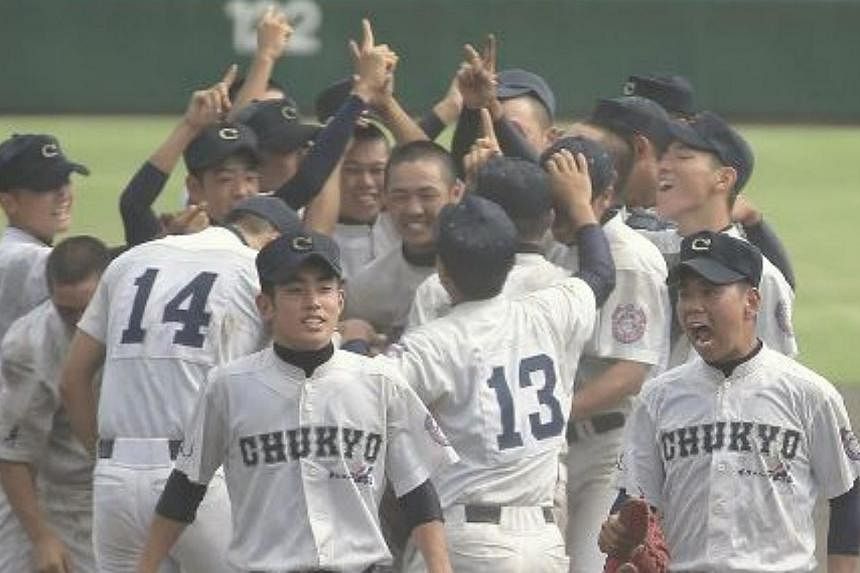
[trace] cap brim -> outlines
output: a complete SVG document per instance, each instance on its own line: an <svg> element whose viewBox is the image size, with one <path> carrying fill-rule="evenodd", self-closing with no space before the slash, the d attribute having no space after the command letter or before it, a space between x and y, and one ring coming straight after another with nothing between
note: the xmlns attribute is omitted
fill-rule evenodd
<svg viewBox="0 0 860 573"><path fill-rule="evenodd" d="M534 93L534 89L526 86L506 85L499 85L497 88L497 98L501 100L508 99Z"/></svg>
<svg viewBox="0 0 860 573"><path fill-rule="evenodd" d="M295 259L288 265L282 265L265 278L275 284L283 284L289 282L295 278L296 274L300 268L310 261L316 260L322 263L330 269L336 277L342 278L342 271L340 266L321 253L317 252L310 252L302 254L295 254Z"/></svg>
<svg viewBox="0 0 860 573"><path fill-rule="evenodd" d="M48 191L59 188L67 182L71 173L77 173L83 175L90 175L89 169L80 164L66 161L46 169L41 170L24 186L35 191Z"/></svg>
<svg viewBox="0 0 860 573"><path fill-rule="evenodd" d="M690 125L685 122L679 121L671 121L668 126L671 139L693 148L711 152L715 151L713 146L696 132Z"/></svg>
<svg viewBox="0 0 860 573"><path fill-rule="evenodd" d="M702 277L709 282L713 284L722 285L729 284L750 279L746 276L723 265L714 259L708 258L694 258L679 263L669 274L667 280L667 284L678 284L681 274L685 271L690 271Z"/></svg>
<svg viewBox="0 0 860 573"><path fill-rule="evenodd" d="M268 149L284 153L295 151L316 138L323 127L310 124L298 124L273 136L260 141L261 148Z"/></svg>

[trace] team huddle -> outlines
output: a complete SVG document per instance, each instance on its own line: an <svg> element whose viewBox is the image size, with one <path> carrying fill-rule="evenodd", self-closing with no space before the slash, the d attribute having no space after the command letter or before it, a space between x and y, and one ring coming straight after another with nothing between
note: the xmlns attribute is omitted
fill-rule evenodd
<svg viewBox="0 0 860 573"><path fill-rule="evenodd" d="M0 203L8 221L0 245L0 572L506 572L811 571L816 569L813 508L817 499L828 499L827 569L856 572L860 550L860 449L840 394L828 381L799 364L792 321L795 275L778 236L742 192L753 174L754 152L739 133L714 112L696 109L692 86L679 75L632 75L620 91L598 101L588 116L562 129L555 124L556 97L547 81L526 69L498 69L494 36L479 51L469 44L445 96L417 121L399 105L393 85L399 57L363 20L360 41L349 41L352 74L322 91L316 100L317 123L306 122L286 89L270 78L275 62L289 49L290 23L272 7L258 23L257 52L244 78L233 65L215 86L192 93L185 115L132 177L118 200L127 244L110 248L94 236L54 237L69 230L74 194L72 174L87 175L90 169L67 158L55 136L15 134L0 144ZM177 213L157 214L152 207L179 161L184 160L186 203ZM452 125L450 150L433 141Z"/></svg>

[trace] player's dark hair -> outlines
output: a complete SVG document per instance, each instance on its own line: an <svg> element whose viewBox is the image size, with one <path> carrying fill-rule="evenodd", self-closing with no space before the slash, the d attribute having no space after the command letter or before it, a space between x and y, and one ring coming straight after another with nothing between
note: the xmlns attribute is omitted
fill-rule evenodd
<svg viewBox="0 0 860 573"><path fill-rule="evenodd" d="M231 102L235 102L239 92L246 82L247 78L243 76L236 78L236 79L228 89L228 95ZM270 78L267 83L266 88L268 90L277 90L286 96L286 91L285 87L274 79Z"/></svg>
<svg viewBox="0 0 860 573"><path fill-rule="evenodd" d="M240 160L245 165L246 169L252 169L256 170L259 166L260 162L258 157L252 152L244 149L230 155L221 161L215 164L202 169L196 169L188 170L189 174L201 181L205 172L218 170L228 161L235 158Z"/></svg>
<svg viewBox="0 0 860 573"><path fill-rule="evenodd" d="M368 123L354 126L353 135L355 142L364 142L382 140L389 147L389 141L383 130L378 126L373 123Z"/></svg>
<svg viewBox="0 0 860 573"><path fill-rule="evenodd" d="M457 179L457 172L455 163L449 152L440 145L434 142L425 140L418 140L399 145L392 150L385 169L386 189L390 173L393 168L403 163L427 160L434 161L440 166L443 177L447 185L453 186Z"/></svg>
<svg viewBox="0 0 860 573"><path fill-rule="evenodd" d="M458 290L463 299L468 301L489 299L500 294L510 271L514 263L514 252L510 257L500 258L483 258L477 261L475 257L465 256L457 256L461 253L440 253L438 255L441 260L448 275Z"/></svg>
<svg viewBox="0 0 860 573"><path fill-rule="evenodd" d="M111 253L107 246L97 238L85 235L66 238L54 247L48 257L46 264L46 275L49 291L52 291L55 285L70 285L79 283L95 275L100 275L111 261Z"/></svg>
<svg viewBox="0 0 860 573"><path fill-rule="evenodd" d="M600 130L603 135L599 142L606 150L612 159L616 174L614 185L616 194L624 193L628 179L632 171L634 160L634 147L633 138L635 134L632 130L625 130L620 127L609 128L602 125L586 121L582 123Z"/></svg>

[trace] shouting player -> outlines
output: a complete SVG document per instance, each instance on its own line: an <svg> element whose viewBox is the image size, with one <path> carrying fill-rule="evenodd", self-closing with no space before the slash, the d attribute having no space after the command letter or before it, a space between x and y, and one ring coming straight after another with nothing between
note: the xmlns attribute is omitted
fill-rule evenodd
<svg viewBox="0 0 860 573"><path fill-rule="evenodd" d="M681 262L669 278L678 282L678 319L698 357L645 384L630 425L624 459L626 491L643 498L661 514L671 558L670 571L747 572L815 570L813 508L819 495L830 500L828 572L856 572L860 545L860 490L857 479L860 450L841 396L828 381L768 346L757 335L756 322L763 305L758 286L762 277L762 256L756 247L725 234L704 231L685 237L681 249ZM616 517L611 517L601 532L601 547L616 558L629 547L629 529Z"/></svg>

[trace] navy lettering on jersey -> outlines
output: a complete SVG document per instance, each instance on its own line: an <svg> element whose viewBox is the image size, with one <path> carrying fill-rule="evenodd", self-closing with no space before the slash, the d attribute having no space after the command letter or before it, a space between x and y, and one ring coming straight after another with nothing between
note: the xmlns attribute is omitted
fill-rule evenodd
<svg viewBox="0 0 860 573"><path fill-rule="evenodd" d="M740 453L747 452L757 452L763 455L779 455L786 461L796 458L802 435L799 431L770 425L744 421L710 423L680 428L661 432L659 437L664 462L701 455L709 455L715 452L727 451Z"/></svg>
<svg viewBox="0 0 860 573"><path fill-rule="evenodd" d="M306 426L297 428L239 437L238 446L242 461L245 466L272 465L296 461L312 455L316 459L337 459L341 457L348 459L360 459L369 464L374 463L379 456L383 443L383 436L377 433L351 428L342 428L335 426L327 426L311 427Z"/></svg>

